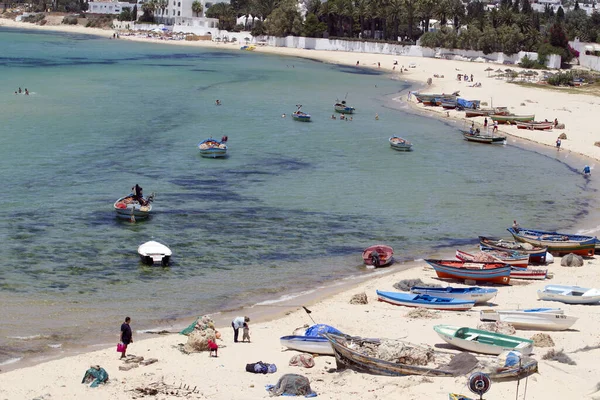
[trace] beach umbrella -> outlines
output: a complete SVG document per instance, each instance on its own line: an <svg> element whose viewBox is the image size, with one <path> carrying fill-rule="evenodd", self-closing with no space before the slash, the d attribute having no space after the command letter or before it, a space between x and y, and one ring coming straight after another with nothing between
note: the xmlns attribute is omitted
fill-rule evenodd
<svg viewBox="0 0 600 400"><path fill-rule="evenodd" d="M503 70L499 68L499 69L494 72L498 73L503 73L504 71Z"/></svg>
<svg viewBox="0 0 600 400"><path fill-rule="evenodd" d="M485 72L488 72L488 78L490 75L490 71L494 71L493 68L489 67L485 69Z"/></svg>

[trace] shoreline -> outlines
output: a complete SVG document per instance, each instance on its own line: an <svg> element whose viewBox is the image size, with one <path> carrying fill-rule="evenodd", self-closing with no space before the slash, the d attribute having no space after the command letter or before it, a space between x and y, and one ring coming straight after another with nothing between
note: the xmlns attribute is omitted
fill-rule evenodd
<svg viewBox="0 0 600 400"><path fill-rule="evenodd" d="M114 389L121 389L116 387L121 385L121 388L127 387L131 387L132 383L138 382L143 382L145 378L142 373L143 371L147 371L151 369L147 369L143 369L147 367L138 368L140 371L134 373L138 375L134 375L131 371L125 372L118 371L116 367L118 364L115 362L105 360L110 357L109 354L115 356L113 347L107 347L101 350L87 351L74 356L72 355L66 355L57 360L46 362L42 364L37 364L33 367L28 367L24 366L17 368L10 372L6 371L2 368L3 377L10 373L14 371L20 371L24 373L31 371L32 377L35 372L34 370L39 367L39 370L50 371L54 371L54 368L45 368L47 364L56 363L57 368L61 366L70 366L68 362L61 361L73 358L74 359L78 359L73 363L78 366L78 368L73 376L77 376L80 378L83 372L79 366L84 365L89 366L90 362L86 360L90 358L97 361L102 365L111 365L111 378L116 375L117 380L122 379L122 381L116 383L112 381L111 385L106 387L109 391L114 391ZM307 306L312 308L314 304L316 310L319 310L326 305L330 306L333 304L334 306L338 303L340 299L354 291L359 290L359 288L367 288L371 289L374 285L379 284L385 284L383 282L385 277L400 277L415 275L417 274L416 270L417 270L419 266L423 266L423 262L418 260L409 263L412 264L416 264L411 266L401 265L406 268L401 270L396 270L382 271L384 276L373 276L369 275L364 277L364 281L358 282L353 282L347 287L340 285L339 290L333 290L329 293L326 293L322 290L318 290L315 292L308 294L309 297L314 295L314 300L307 300ZM299 307L294 305L288 305L289 309L282 307L282 309L277 311L277 313L273 312L266 312L270 315L263 318L259 317L253 317L259 313L253 313L252 329L259 331L258 337L259 337L258 341L260 342L260 338L266 338L269 332L261 332L261 330L269 330L271 325L275 325L280 327L281 329L276 332L283 330L282 326L285 327L292 326L289 320L296 321L302 321L310 323L308 317L301 308L297 308ZM139 341L135 341L134 351L139 354L137 350L138 346L141 342L144 345L139 347L149 347L149 351L164 350L166 355L167 353L175 351L169 346L176 342L175 341L174 337L177 337L178 340L183 340L179 335L175 334L164 338L153 338L149 337ZM226 336L227 344L231 349L231 341L227 336L231 336L231 332L228 332L228 327L226 321L231 318L227 312L218 313L212 314L216 316L218 314L218 318L215 317L216 320L222 320L225 322L222 324L217 323L217 326L224 327L223 330L227 332L228 335ZM375 306L375 308L381 308L384 316L403 314L408 310L401 307L393 308L386 307L382 307L378 304L379 307ZM195 357L190 357L190 359L195 361L188 361L189 363L194 362L201 362L206 365L205 354L196 354ZM365 381L366 378L362 380L363 383L370 382L378 385L382 382L391 382L382 377L376 377L371 380ZM179 357L175 357L175 366L171 365L174 369L169 372L168 373L170 377L177 374L178 363L182 359ZM256 307L261 305L257 304L252 306L244 307L240 309L229 311L234 315L243 312L240 310L251 310ZM79 388L76 387L77 393L84 393L84 395L90 395L89 391L94 389L88 389L83 385L79 385ZM61 389L53 387L51 382L48 391L52 391L53 395L60 396ZM151 368L152 374L158 375L163 374L163 370L162 365L164 364L160 364L158 369L152 369ZM327 357L322 357L317 361L319 369L327 368L325 363L322 359ZM223 361L217 361L217 364L221 362L225 363L226 361L233 362L240 361L235 359L235 357L231 358L227 358L223 355ZM273 383L281 374L277 374L276 376L269 376L264 379L268 379L267 382ZM12 384L16 384L16 380L12 377L18 377L21 374L15 372L15 374L10 376L9 380ZM284 364L278 360L277 364L282 370L291 369ZM248 383L248 379L258 379L251 376L254 378L247 378L248 374L243 374L239 377L244 380L244 383ZM232 394L230 398L245 398L243 396L244 392L241 392L234 395ZM346 324L346 321L342 321L340 315L334 312L330 315L337 317L340 323ZM127 396L127 393L119 391L119 395L114 398L131 398L129 397L119 397L122 396ZM206 394L207 397L224 398L229 398L220 393L220 397L217 395L216 397L211 394ZM313 375L311 382L316 379L318 379L317 371L310 371ZM426 116L437 118L441 120L445 120L443 116L426 115ZM245 358L245 362L255 362L258 358L256 360L251 357L247 359ZM99 390L97 394L106 396L107 395L106 391ZM282 356L287 359L291 356L291 352L287 352ZM278 346L272 346L273 339L269 342L270 347L268 349L272 350ZM70 376L70 372L66 373L64 372L60 372L62 373L61 377ZM297 297L293 297L295 298L290 299L290 302L299 302ZM260 393L257 392L257 395L267 396L264 390ZM186 367L184 373L191 373L190 368ZM424 114L431 113L431 110L422 110ZM372 294L370 291L368 294L372 304ZM227 380L229 375L225 374L227 377L221 377L221 380ZM372 317L371 322L379 321L380 320ZM519 136L514 136L527 141L531 139L523 138ZM533 140L530 142L539 144L544 145L544 143L540 143ZM358 388L354 387L355 390L365 390L361 387ZM36 395L40 395L46 392L39 391ZM415 387L424 383L416 382ZM366 332L365 327L361 327L362 332ZM228 350L225 346L223 352L228 352ZM489 397L490 399L497 398L502 398L500 397ZM159 41L159 43L169 43L164 41ZM104 344L99 344L98 347L105 346ZM214 363L207 365L210 366L214 367ZM415 383L416 380L410 381L411 377L408 381ZM260 389L260 382L256 386ZM597 265L597 261L593 260L595 265ZM415 106L415 110L421 111ZM413 331L413 337L421 337L419 336L415 336ZM434 386L439 380L435 380ZM253 395L248 397L255 398L253 393ZM173 364L170 359L168 363ZM304 373L304 370L300 370L301 373ZM556 279L549 283L554 283ZM401 325L399 329L404 329ZM202 356L202 360L197 359ZM160 363L165 360L160 359ZM337 388L334 384L332 388ZM382 390L382 388L377 388L377 390ZM532 285L527 286L540 286L538 285ZM556 260L554 266L552 267L556 267ZM426 335L429 337L432 335L428 334ZM327 321L321 321L329 323L331 323ZM271 306L272 309L276 306ZM42 369L40 366L45 366ZM250 381L255 383L255 380ZM272 355L270 352L269 354L271 357ZM297 370L291 372L298 372ZM71 388L72 391L76 389ZM349 64L342 64L345 65L351 65ZM66 397L59 397L62 398L68 398ZM413 84L417 84L414 81ZM515 288L519 288L516 285ZM316 312L312 315L314 315L318 312ZM74 382L78 384L80 382ZM317 389L314 386L313 389ZM59 392L55 392L56 389ZM15 391L10 393L16 393ZM353 306L356 307L361 307L359 306ZM259 349L253 349L256 350L261 350ZM254 383L250 383L253 385L254 386ZM28 370L26 371L22 371L23 370ZM494 389L491 390L494 392ZM112 393L115 395L115 392ZM409 106L411 105L409 102ZM367 313L370 311L366 311ZM388 337L392 335L388 335ZM255 354L254 352L252 356ZM240 368L236 368L236 370Z"/></svg>

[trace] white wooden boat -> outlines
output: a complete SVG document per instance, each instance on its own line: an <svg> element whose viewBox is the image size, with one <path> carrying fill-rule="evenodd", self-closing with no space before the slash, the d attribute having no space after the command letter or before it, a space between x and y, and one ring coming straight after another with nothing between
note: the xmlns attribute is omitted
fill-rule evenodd
<svg viewBox="0 0 600 400"><path fill-rule="evenodd" d="M210 138L199 142L198 146L201 156L207 158L221 158L226 157L228 148L226 144L214 139Z"/></svg>
<svg viewBox="0 0 600 400"><path fill-rule="evenodd" d="M145 204L143 205L131 194L127 196L119 198L120 199L116 200L113 206L118 218L125 219L132 219L132 214L135 219L143 219L148 218L152 209L152 202L154 198L154 192L145 200Z"/></svg>
<svg viewBox="0 0 600 400"><path fill-rule="evenodd" d="M543 313L560 314L564 314L563 310L559 308L529 308L531 309L513 310L502 310L509 312L528 312ZM488 309L480 310L480 321L491 321L493 322L500 321L498 311L500 310Z"/></svg>
<svg viewBox="0 0 600 400"><path fill-rule="evenodd" d="M138 247L138 253L141 259L145 264L152 265L158 263L164 266L168 265L172 254L171 250L166 246L158 242L154 241L148 241Z"/></svg>
<svg viewBox="0 0 600 400"><path fill-rule="evenodd" d="M393 136L389 138L389 142L392 149L399 151L411 151L412 147L412 143L400 137L394 136Z"/></svg>
<svg viewBox="0 0 600 400"><path fill-rule="evenodd" d="M420 287L416 286L411 288L411 293L424 294L440 298L451 298L461 300L474 301L476 304L485 303L497 295L498 290L494 288L488 288L472 287L462 288L450 287L442 288Z"/></svg>
<svg viewBox="0 0 600 400"><path fill-rule="evenodd" d="M517 329L526 330L526 329L539 330L562 331L570 328L579 318L576 317L564 315L564 311L560 309L527 309L523 310L486 310L486 313L480 312L480 319L485 318L511 324Z"/></svg>
<svg viewBox="0 0 600 400"><path fill-rule="evenodd" d="M531 354L533 350L533 342L532 340L476 329L447 325L437 325L433 328L443 340L456 347L473 352L487 354L494 354L498 355L505 351L509 351L516 350L525 355Z"/></svg>
<svg viewBox="0 0 600 400"><path fill-rule="evenodd" d="M542 300L557 301L569 304L594 304L600 302L600 290L595 288L584 288L577 286L555 285L548 285L542 290L538 290L538 298Z"/></svg>
<svg viewBox="0 0 600 400"><path fill-rule="evenodd" d="M280 338L281 345L290 349L313 354L334 355L334 352L330 342L326 337L312 336L302 336L293 335L289 336L285 336Z"/></svg>

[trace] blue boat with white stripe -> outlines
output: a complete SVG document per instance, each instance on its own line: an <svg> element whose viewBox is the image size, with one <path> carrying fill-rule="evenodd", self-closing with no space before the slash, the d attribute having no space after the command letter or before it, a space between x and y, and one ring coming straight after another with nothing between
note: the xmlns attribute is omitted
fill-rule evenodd
<svg viewBox="0 0 600 400"><path fill-rule="evenodd" d="M385 292L377 290L378 300L384 302L396 305L400 305L410 307L418 307L441 310L449 310L462 311L471 309L474 306L475 302L450 298L443 298L426 295L395 292Z"/></svg>
<svg viewBox="0 0 600 400"><path fill-rule="evenodd" d="M411 293L427 295L442 298L451 298L461 300L473 301L477 304L484 303L490 300L497 295L498 290L494 288L468 287L467 288L449 287L444 288L434 287L422 287L416 286L411 288Z"/></svg>

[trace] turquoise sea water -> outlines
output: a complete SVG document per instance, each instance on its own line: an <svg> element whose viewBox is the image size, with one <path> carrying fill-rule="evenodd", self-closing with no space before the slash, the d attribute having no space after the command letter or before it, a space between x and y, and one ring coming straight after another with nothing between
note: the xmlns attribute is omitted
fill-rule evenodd
<svg viewBox="0 0 600 400"><path fill-rule="evenodd" d="M155 45L75 35L0 29L0 164L2 172L2 195L0 199L0 300L2 304L0 332L0 364L22 357L32 358L115 336L123 317L130 314L137 329L168 325L170 321L268 300L324 284L343 277L370 273L361 264L360 251L378 241L394 246L398 261L419 259L462 246L474 245L479 234L502 235L515 218L525 227L548 228L572 227L589 214L597 191L577 173L581 162L557 157L556 152L525 145L487 146L465 142L454 126L401 111L391 98L409 86L374 72L297 59L244 52ZM137 183L156 196L152 219L133 224L117 220L111 204ZM147 268L140 263L135 249L151 238L167 244L174 252L171 268ZM201 139L229 135L229 158L213 160L199 157L196 145ZM331 120L334 101L345 97L358 110L351 121ZM396 134L414 142L414 152L401 153L391 150L386 139ZM313 117L312 123L294 122L290 117L298 103ZM31 96L13 94L18 87L29 89Z"/></svg>

